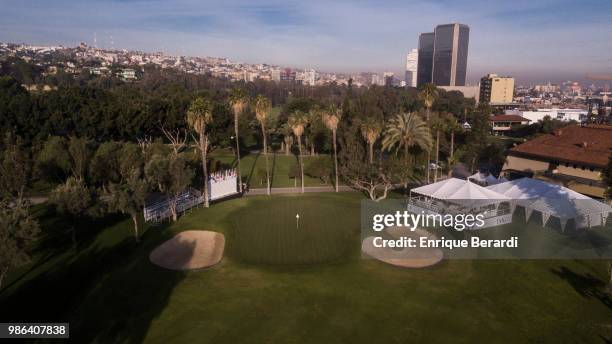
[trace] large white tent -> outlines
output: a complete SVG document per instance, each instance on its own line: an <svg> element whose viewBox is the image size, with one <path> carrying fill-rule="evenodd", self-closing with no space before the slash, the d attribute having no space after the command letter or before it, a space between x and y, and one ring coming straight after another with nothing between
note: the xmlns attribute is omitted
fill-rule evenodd
<svg viewBox="0 0 612 344"><path fill-rule="evenodd" d="M610 212L612 212L612 207L560 185L552 184L539 180L528 178L523 178L510 181L487 187L487 189L503 194L512 199L512 206L520 205L525 207L527 221L534 210L542 213L543 224L544 226L551 216L559 218L563 229L569 219L574 219L577 228L581 228L604 225Z"/></svg>
<svg viewBox="0 0 612 344"><path fill-rule="evenodd" d="M504 178L499 179L489 173L478 172L468 177L468 180L472 181L484 186L490 185L494 185L507 180Z"/></svg>
<svg viewBox="0 0 612 344"><path fill-rule="evenodd" d="M454 178L450 178L441 181L416 188L411 190L411 194L416 193L425 196L465 206L480 206L498 203L502 201L511 199L509 197L466 180Z"/></svg>

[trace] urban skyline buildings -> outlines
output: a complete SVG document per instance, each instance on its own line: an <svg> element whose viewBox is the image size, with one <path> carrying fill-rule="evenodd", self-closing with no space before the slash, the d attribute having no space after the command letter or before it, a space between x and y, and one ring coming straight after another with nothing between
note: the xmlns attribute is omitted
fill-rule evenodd
<svg viewBox="0 0 612 344"><path fill-rule="evenodd" d="M430 82L438 86L465 86L467 70L467 62L469 39L469 28L466 24L453 23L437 25L433 33L422 33L419 37L417 84L419 86Z"/></svg>
<svg viewBox="0 0 612 344"><path fill-rule="evenodd" d="M407 54L406 59L406 65L405 78L406 86L411 87L417 87L418 58L418 49L411 49L409 53Z"/></svg>
<svg viewBox="0 0 612 344"><path fill-rule="evenodd" d="M422 33L419 35L418 54L417 88L426 83L431 83L432 79L433 61L434 45L435 37L435 33L431 32L432 33Z"/></svg>

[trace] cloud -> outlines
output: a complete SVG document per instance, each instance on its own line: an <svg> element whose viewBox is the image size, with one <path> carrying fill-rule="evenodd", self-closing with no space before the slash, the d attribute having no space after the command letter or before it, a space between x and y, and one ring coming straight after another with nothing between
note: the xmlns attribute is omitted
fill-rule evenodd
<svg viewBox="0 0 612 344"><path fill-rule="evenodd" d="M489 72L508 74L527 80L536 71L545 76L553 76L560 73L576 75L597 72L611 72L601 55L612 50L612 42L602 36L611 30L612 6L607 2L588 1L579 3L565 0L495 2L478 0L466 1L274 1L226 1L96 0L84 2L58 1L24 1L6 0L0 18L0 40L52 44L75 44L81 41L92 42L95 32L100 46L109 46L112 34L115 47L196 55L218 56L248 62L264 62L297 67L313 67L320 70L346 72L391 70L401 74L405 53L416 46L418 33L431 31L438 24L456 21L468 24L471 28L468 73L472 81Z"/></svg>

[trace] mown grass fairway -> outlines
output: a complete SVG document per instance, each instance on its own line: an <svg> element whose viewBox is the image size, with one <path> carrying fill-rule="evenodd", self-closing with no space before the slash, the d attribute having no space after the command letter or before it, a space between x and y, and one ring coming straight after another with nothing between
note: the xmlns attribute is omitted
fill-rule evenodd
<svg viewBox="0 0 612 344"><path fill-rule="evenodd" d="M70 249L70 236L62 231L70 225L42 207L38 212L48 236L42 241L35 263L11 274L0 294L0 321L66 321L71 323L72 342L128 343L332 343L493 342L580 342L601 343L612 339L612 302L604 291L606 261L445 261L435 267L419 270L408 270L361 258L357 244L340 257L316 264L264 264L247 262L238 255L232 239L235 229L234 215L243 214L249 226L239 230L265 231L264 226L278 220L271 219L289 204L300 204L319 216L316 220L327 230L337 229L358 241L360 194L354 193L283 196L242 198L215 204L209 209L199 209L185 215L175 224L147 230L140 245L132 242L130 220L115 217L97 225L81 224L80 235L81 245L77 253ZM226 235L229 252L220 264L208 270L185 272L168 271L150 264L148 255L152 249L178 232L195 228L219 231Z"/></svg>

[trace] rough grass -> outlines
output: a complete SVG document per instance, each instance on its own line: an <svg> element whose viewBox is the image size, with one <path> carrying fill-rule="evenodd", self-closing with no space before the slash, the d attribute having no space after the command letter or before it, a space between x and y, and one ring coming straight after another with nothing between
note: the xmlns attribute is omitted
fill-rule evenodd
<svg viewBox="0 0 612 344"><path fill-rule="evenodd" d="M72 342L127 343L262 343L370 343L447 342L464 343L485 342L601 343L612 339L612 304L604 289L606 263L602 261L446 261L429 269L407 270L360 258L358 245L340 259L312 265L267 265L247 263L232 254L212 269L188 272L173 272L152 265L148 260L149 251L179 231L196 228L225 232L229 246L234 225L228 214L236 214L255 205L276 209L298 197L313 205L329 207L329 212L319 218L320 222L335 221L357 236L360 195L354 193L242 198L215 204L209 209L198 209L180 218L177 223L147 230L140 244L133 244L129 219L116 218L81 225L81 245L76 253L70 249L70 237L64 230L68 224L44 208L39 211L47 238L41 242L35 263L11 274L4 289L0 293L0 321L70 321ZM251 228L257 231L269 221L270 211L249 214Z"/></svg>

